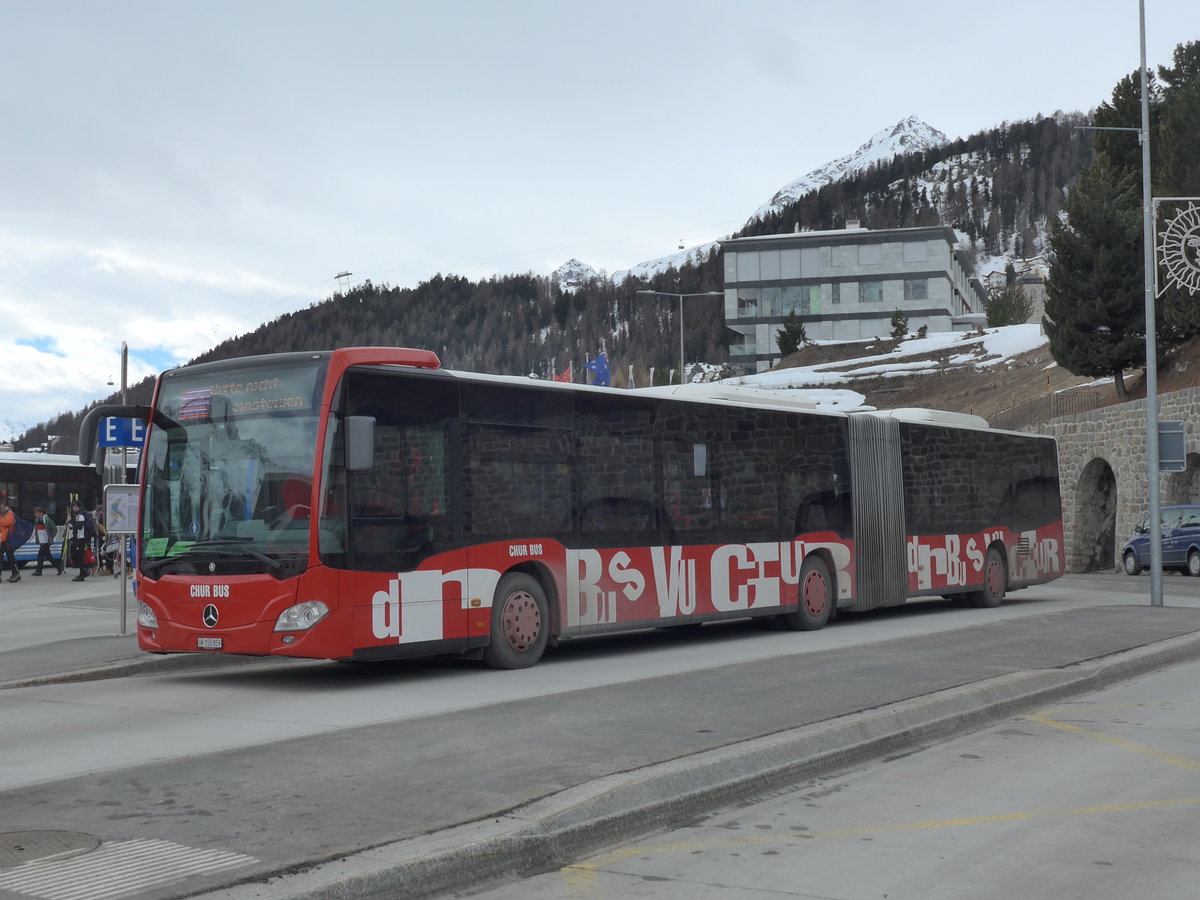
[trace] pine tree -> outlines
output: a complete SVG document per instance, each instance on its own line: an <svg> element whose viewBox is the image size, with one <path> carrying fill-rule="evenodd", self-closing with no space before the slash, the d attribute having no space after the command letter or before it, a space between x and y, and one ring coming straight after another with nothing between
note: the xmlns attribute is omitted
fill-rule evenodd
<svg viewBox="0 0 1200 900"><path fill-rule="evenodd" d="M1127 399L1123 375L1126 368L1145 364L1144 292L1142 269L1142 232L1138 182L1129 174L1118 173L1104 155L1083 171L1064 204L1069 224L1053 221L1050 242L1056 258L1047 283L1046 315L1043 319L1051 353L1059 364L1076 375L1113 376L1119 399Z"/></svg>
<svg viewBox="0 0 1200 900"><path fill-rule="evenodd" d="M795 352L804 344L809 343L804 324L800 321L795 312L791 312L785 319L782 326L776 336L776 342L781 353L785 357Z"/></svg>
<svg viewBox="0 0 1200 900"><path fill-rule="evenodd" d="M1026 323L1033 311L1033 304L1022 288L1013 282L1002 287L989 290L987 300L987 323L989 327L999 327Z"/></svg>
<svg viewBox="0 0 1200 900"><path fill-rule="evenodd" d="M891 337L895 340L899 341L904 339L908 332L908 328L909 320L898 307L891 318Z"/></svg>

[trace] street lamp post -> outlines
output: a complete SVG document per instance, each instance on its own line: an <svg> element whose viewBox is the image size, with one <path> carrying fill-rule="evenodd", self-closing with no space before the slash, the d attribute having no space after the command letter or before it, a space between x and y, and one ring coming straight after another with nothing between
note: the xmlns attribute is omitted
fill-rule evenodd
<svg viewBox="0 0 1200 900"><path fill-rule="evenodd" d="M680 348L680 364L679 369L681 385L682 383L685 369L684 342L683 302L685 297L724 296L723 292L715 291L688 293L681 293L652 290L640 290L635 293L641 295L671 297L678 298L679 308Z"/></svg>

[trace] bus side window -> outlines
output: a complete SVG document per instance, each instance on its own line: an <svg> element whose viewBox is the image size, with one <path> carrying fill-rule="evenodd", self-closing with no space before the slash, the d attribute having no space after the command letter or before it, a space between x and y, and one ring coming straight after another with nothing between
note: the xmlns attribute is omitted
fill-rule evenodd
<svg viewBox="0 0 1200 900"><path fill-rule="evenodd" d="M371 469L348 471L343 464L343 436L339 426L328 454L330 460L320 530L322 554L329 565L372 571L409 571L430 555L448 548L452 538L449 465L449 423L458 413L457 384L437 377L420 380L419 390L410 379L401 390L399 381L390 373L350 370L346 378L343 416L369 416L376 419Z"/></svg>

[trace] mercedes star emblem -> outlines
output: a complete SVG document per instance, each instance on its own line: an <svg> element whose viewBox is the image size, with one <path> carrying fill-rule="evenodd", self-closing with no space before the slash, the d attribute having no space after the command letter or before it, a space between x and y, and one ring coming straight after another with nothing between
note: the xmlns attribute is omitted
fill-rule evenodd
<svg viewBox="0 0 1200 900"><path fill-rule="evenodd" d="M215 605L209 604L203 609L202 619L206 627L212 628L217 625L219 616L218 611Z"/></svg>

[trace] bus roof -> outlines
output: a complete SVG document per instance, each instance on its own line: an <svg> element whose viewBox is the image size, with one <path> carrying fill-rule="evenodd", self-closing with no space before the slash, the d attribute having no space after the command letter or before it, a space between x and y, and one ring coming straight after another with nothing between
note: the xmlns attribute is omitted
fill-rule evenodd
<svg viewBox="0 0 1200 900"><path fill-rule="evenodd" d="M72 454L68 455L37 452L0 451L0 464L9 465L48 466L59 466L71 468L85 469L90 468L81 463L76 455Z"/></svg>

